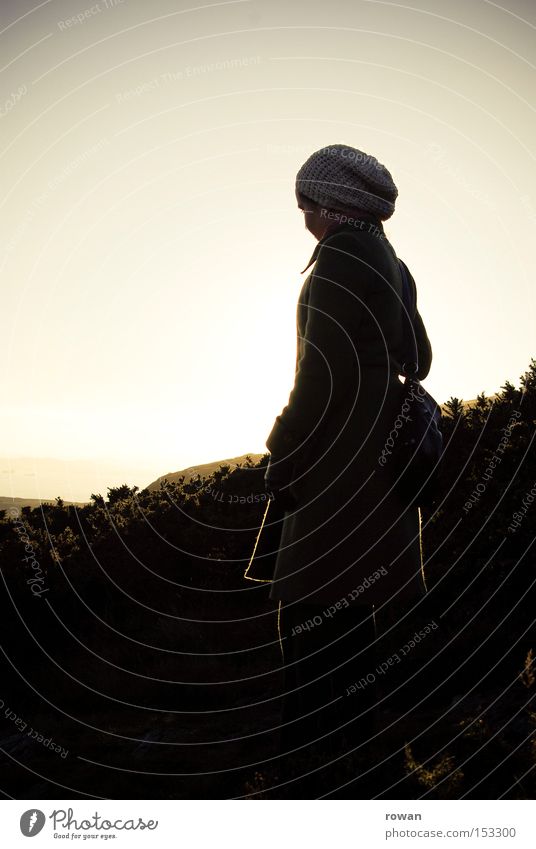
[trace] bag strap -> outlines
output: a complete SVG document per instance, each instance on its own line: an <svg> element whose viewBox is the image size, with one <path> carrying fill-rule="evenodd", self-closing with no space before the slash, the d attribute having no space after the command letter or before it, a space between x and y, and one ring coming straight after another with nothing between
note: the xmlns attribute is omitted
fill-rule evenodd
<svg viewBox="0 0 536 849"><path fill-rule="evenodd" d="M416 302L414 289L410 284L408 275L409 271L406 265L401 259L397 258L402 281L403 319L403 331L404 349L406 355L402 364L403 374L416 374L418 371L418 350L416 340L416 336L413 323L416 313Z"/></svg>

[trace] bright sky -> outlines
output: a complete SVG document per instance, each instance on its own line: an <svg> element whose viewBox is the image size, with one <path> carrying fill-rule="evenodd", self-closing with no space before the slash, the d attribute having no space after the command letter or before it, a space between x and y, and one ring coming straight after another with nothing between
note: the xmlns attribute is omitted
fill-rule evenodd
<svg viewBox="0 0 536 849"><path fill-rule="evenodd" d="M294 178L304 159L321 146L342 142L374 155L389 168L399 189L396 213L385 225L386 234L417 280L419 304L433 346L434 362L426 386L439 401L496 392L507 378L516 384L536 352L533 268L536 210L534 175L534 7L528 2L413 2L246 0L207 4L169 0L2 1L0 143L4 191L0 204L2 290L3 408L0 431L1 495L89 499L88 466L78 480L75 461L95 461L95 487L106 490L96 472L113 461L122 465L120 481L143 486L167 471L265 449L265 440L292 387L295 362L295 313L304 267L315 245L295 204ZM32 490L17 469L18 457L71 460L64 492L45 475Z"/></svg>

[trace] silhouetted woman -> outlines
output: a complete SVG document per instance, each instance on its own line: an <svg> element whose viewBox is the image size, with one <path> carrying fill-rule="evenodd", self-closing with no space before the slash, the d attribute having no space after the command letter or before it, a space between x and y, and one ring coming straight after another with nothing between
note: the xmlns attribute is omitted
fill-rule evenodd
<svg viewBox="0 0 536 849"><path fill-rule="evenodd" d="M373 157L353 148L336 143L313 153L299 170L296 180L296 197L308 230L319 240L304 271L314 265L302 286L297 307L297 355L294 387L267 440L270 459L266 473L266 487L287 509L269 598L279 601L278 623L285 670L285 692L281 731L281 753L306 751L306 744L322 745L330 752L365 740L372 734L378 659L375 644L379 631L427 592L422 568L419 509L403 503L379 459L403 403L403 324L402 283L395 253L384 232L382 221L392 216L398 191L388 170ZM433 353L422 320L417 312L415 324L419 363L418 379L427 377Z"/></svg>

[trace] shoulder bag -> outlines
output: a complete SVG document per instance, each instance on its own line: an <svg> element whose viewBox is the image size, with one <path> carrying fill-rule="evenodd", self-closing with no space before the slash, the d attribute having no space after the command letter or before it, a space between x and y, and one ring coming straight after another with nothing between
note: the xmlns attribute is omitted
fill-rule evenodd
<svg viewBox="0 0 536 849"><path fill-rule="evenodd" d="M443 437L441 429L441 410L434 398L426 391L417 377L418 369L418 350L413 322L416 314L416 300L408 278L407 269L402 260L398 259L402 282L403 302L405 314L410 321L405 320L404 349L405 357L402 366L405 375L403 401L391 438L393 445L391 451L382 453L385 467L391 466L397 489L407 503L421 507L432 507L437 497L439 465L443 450Z"/></svg>

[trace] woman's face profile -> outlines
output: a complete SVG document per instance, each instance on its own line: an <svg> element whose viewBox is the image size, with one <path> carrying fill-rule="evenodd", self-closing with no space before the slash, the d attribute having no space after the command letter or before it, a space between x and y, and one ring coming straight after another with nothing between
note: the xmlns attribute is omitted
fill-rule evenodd
<svg viewBox="0 0 536 849"><path fill-rule="evenodd" d="M302 195L298 195L298 207L302 212L304 216L304 221L306 229L314 235L319 240L338 227L341 215L344 215L351 219L360 219L380 225L380 218L376 222L366 211L356 207L352 208L340 205L336 208L328 208L317 203Z"/></svg>
<svg viewBox="0 0 536 849"><path fill-rule="evenodd" d="M309 201L307 198L301 197L298 202L298 207L302 212L304 216L304 221L306 229L314 235L319 240L323 237L326 227L326 219L320 217L320 207L312 201Z"/></svg>

